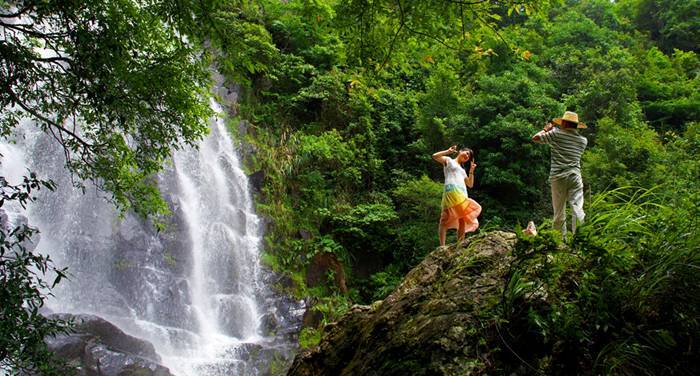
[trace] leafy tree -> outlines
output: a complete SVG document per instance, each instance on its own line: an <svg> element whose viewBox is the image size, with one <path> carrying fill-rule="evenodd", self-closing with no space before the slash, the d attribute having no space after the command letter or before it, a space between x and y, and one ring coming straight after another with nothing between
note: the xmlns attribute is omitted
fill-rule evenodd
<svg viewBox="0 0 700 376"><path fill-rule="evenodd" d="M447 128L455 120L449 118L451 114L457 113L459 110L460 83L454 71L443 65L438 65L432 70L429 78L426 83L426 91L422 98L417 123L417 128L421 134L426 147L425 154L432 154L430 150L444 150L447 143L452 142L447 140Z"/></svg>
<svg viewBox="0 0 700 376"><path fill-rule="evenodd" d="M652 126L659 131L683 131L686 122L700 120L700 94L696 88L700 83L698 58L695 53L676 50L673 55L667 56L657 49L653 48L647 51L645 55L640 58L642 68L637 83L638 98L641 103L645 116Z"/></svg>
<svg viewBox="0 0 700 376"><path fill-rule="evenodd" d="M603 118L598 124L596 144L584 158L584 174L593 191L600 192L611 189L630 186L652 187L663 182L663 178L666 169L663 162L666 158L665 148L661 143L656 133L643 124L632 128L618 124L609 118Z"/></svg>
<svg viewBox="0 0 700 376"><path fill-rule="evenodd" d="M391 253L393 243L391 239L394 233L393 229L397 216L392 206L382 203L375 203L371 204L363 204L352 207L336 207L334 213L327 210L321 210L319 214L327 220L323 225L321 229L333 234L340 244L351 253L364 250L369 247L371 251L381 254Z"/></svg>
<svg viewBox="0 0 700 376"><path fill-rule="evenodd" d="M700 47L697 42L700 38L700 1L694 0L627 0L622 3L622 12L633 20L639 29L646 32L658 43L660 48L667 53L671 53L675 49L698 52Z"/></svg>
<svg viewBox="0 0 700 376"><path fill-rule="evenodd" d="M484 32L497 33L498 23L502 18L499 13L532 13L549 2L540 0L524 1L498 1L423 0L417 1L387 0L352 0L339 3L337 13L345 15L339 24L349 48L348 57L351 63L381 71L392 60L392 56L403 56L407 49L415 48L416 43L438 45L443 49L459 51L473 47L473 42L467 40L475 29L480 29ZM401 63L403 59L399 58L397 64Z"/></svg>
<svg viewBox="0 0 700 376"><path fill-rule="evenodd" d="M526 221L542 209L545 190L543 186L549 173L547 150L532 144L530 137L550 118L561 112L561 107L552 97L556 95L547 71L527 63L523 63L502 74L483 75L477 80L471 95L464 100L463 112L450 132L451 138L475 149L475 159L478 164L474 194L484 209L483 218L500 218L509 221Z"/></svg>
<svg viewBox="0 0 700 376"><path fill-rule="evenodd" d="M394 258L400 267L399 271L405 271L418 264L429 250L434 247L437 236L437 223L440 217L443 186L424 175L420 178L400 182L392 192L397 207L398 221L397 236L400 246L394 253Z"/></svg>
<svg viewBox="0 0 700 376"><path fill-rule="evenodd" d="M209 77L207 59L200 59L201 51L196 41L188 40L178 29L188 22L168 13L168 2L141 4L129 0L117 1L66 2L56 1L23 1L3 5L0 24L6 37L0 43L3 59L0 68L0 105L5 109L0 116L0 131L7 136L22 118L27 116L63 146L68 168L82 179L92 179L101 187L112 193L114 201L122 208L132 207L140 213L163 213L166 208L150 177L159 170L172 149L192 145L206 133L206 120L210 113L206 100ZM189 6L195 3L178 2L179 6Z"/></svg>
<svg viewBox="0 0 700 376"><path fill-rule="evenodd" d="M25 0L21 1L0 1L0 26L3 37L0 43L0 137L8 137L23 119L29 119L63 147L67 168L78 177L77 184L91 180L100 188L110 193L114 202L122 210L132 209L143 216L164 214L168 209L156 187L154 177L174 149L194 145L207 133L207 121L212 112L209 108L210 59L201 42L206 38L216 46L246 44L255 54L224 54L217 60L228 74L240 73L232 65L240 63L248 73L256 73L263 66L251 62L265 56L271 47L262 36L252 38L262 27L231 15L245 3L241 2L197 1L134 1L130 0L78 2ZM25 226L3 229L0 235L0 271L2 303L0 365L3 371L37 374L64 374L46 349L43 338L65 331L67 323L47 319L38 313L48 293L47 272L57 273L52 286L64 277L64 270L54 267L50 258L36 253L26 244L35 230ZM19 186L11 186L2 178L0 206L14 199L22 205L29 201L31 191L43 187L51 189L53 185L32 175ZM233 30L251 38L233 38ZM220 32L223 24L230 27L230 32Z"/></svg>

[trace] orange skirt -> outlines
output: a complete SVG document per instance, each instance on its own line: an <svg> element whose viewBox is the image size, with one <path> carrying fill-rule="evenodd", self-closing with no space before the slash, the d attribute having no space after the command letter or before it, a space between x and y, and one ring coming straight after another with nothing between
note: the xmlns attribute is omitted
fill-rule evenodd
<svg viewBox="0 0 700 376"><path fill-rule="evenodd" d="M472 232L477 230L479 226L479 222L477 218L481 212L481 206L473 199L465 197L463 201L458 204L447 207L447 205L443 205L443 208L440 219L440 224L449 229L458 229L460 219L464 220L466 232ZM443 199L443 204L446 202Z"/></svg>

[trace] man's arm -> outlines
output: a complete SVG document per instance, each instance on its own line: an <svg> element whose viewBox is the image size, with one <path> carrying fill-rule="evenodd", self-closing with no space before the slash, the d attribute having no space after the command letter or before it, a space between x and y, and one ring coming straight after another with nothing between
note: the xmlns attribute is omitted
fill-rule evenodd
<svg viewBox="0 0 700 376"><path fill-rule="evenodd" d="M538 143L550 143L547 141L549 141L545 135L546 133L551 131L552 130L554 125L550 122L549 122L545 125L544 129L532 136L532 141Z"/></svg>

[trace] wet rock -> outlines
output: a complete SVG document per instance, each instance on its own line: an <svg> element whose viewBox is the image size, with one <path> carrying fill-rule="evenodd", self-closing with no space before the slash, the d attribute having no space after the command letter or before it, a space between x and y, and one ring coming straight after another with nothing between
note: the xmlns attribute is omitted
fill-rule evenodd
<svg viewBox="0 0 700 376"><path fill-rule="evenodd" d="M262 316L261 320L261 328L263 335L270 336L274 335L280 323L279 322L274 312L267 312Z"/></svg>
<svg viewBox="0 0 700 376"><path fill-rule="evenodd" d="M261 192L262 187L264 183L265 175L264 171L263 170L259 170L255 172L248 176L249 180L251 186L255 192Z"/></svg>
<svg viewBox="0 0 700 376"><path fill-rule="evenodd" d="M328 284L327 276L329 272L332 272L334 277L335 287L344 294L347 293L347 290L343 266L337 258L335 254L331 253L316 253L313 257L307 270L307 276L306 281L308 286L311 287Z"/></svg>
<svg viewBox="0 0 700 376"><path fill-rule="evenodd" d="M490 351L500 343L492 325L480 316L480 312L488 312L499 304L512 256L512 250L516 242L515 233L494 232L483 236L473 237L465 244L437 249L407 275L401 283L386 299L367 306L353 306L338 322L326 325L320 345L298 353L287 375L458 375L491 373L489 366L494 360Z"/></svg>
<svg viewBox="0 0 700 376"><path fill-rule="evenodd" d="M323 314L317 310L312 308L315 302L308 302L307 307L302 318L302 326L304 327L315 328L319 326L323 318Z"/></svg>
<svg viewBox="0 0 700 376"><path fill-rule="evenodd" d="M299 230L299 235L302 239L306 240L310 240L313 236L311 232L306 230L305 230L301 229L303 230Z"/></svg>
<svg viewBox="0 0 700 376"><path fill-rule="evenodd" d="M0 229L7 231L9 230L9 217L5 210L2 208L0 208Z"/></svg>
<svg viewBox="0 0 700 376"><path fill-rule="evenodd" d="M46 342L50 350L73 366L78 367L81 375L102 375L106 376L117 375L123 376L134 375L170 376L171 374L167 368L159 364L161 360L151 343L126 334L114 325L98 316L82 314L77 315L69 314L51 314L48 318L73 321L75 324L73 333L46 338Z"/></svg>
<svg viewBox="0 0 700 376"><path fill-rule="evenodd" d="M143 376L172 376L167 368L151 361L133 355L111 350L110 348L102 344L88 344L85 350L84 365L84 372L88 375Z"/></svg>
<svg viewBox="0 0 700 376"><path fill-rule="evenodd" d="M248 222L248 215L245 210L244 210L240 208L236 210L235 215L235 226L237 226L237 228L247 228Z"/></svg>
<svg viewBox="0 0 700 376"><path fill-rule="evenodd" d="M230 336L238 338L243 338L250 334L250 328L254 328L256 322L253 311L251 309L250 304L245 298L237 296L220 299L217 305L217 313L220 318L220 330Z"/></svg>

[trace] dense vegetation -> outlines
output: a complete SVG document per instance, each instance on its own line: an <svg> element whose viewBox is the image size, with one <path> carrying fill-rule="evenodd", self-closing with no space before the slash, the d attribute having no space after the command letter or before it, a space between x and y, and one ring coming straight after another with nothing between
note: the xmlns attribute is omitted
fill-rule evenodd
<svg viewBox="0 0 700 376"><path fill-rule="evenodd" d="M590 351L579 355L602 363L601 369L630 371L641 359L672 368L689 361L665 356L685 346L692 355L698 330L697 283L689 272L698 268L697 210L700 142L700 4L695 0L466 1L448 0L303 0L124 2L0 2L2 29L10 33L2 41L0 132L6 136L27 115L64 144L69 168L84 178L96 178L121 207L158 215L167 211L149 177L160 168L171 149L195 142L205 133L207 68L211 58L231 82L243 86L239 115L250 123L242 139L257 149L247 160L249 172L263 174L258 210L272 220L265 259L275 270L290 275L289 291L312 299L325 322L333 319L352 303L366 303L382 298L436 245L442 172L429 155L454 143L476 150L476 184L469 194L483 205L482 229L509 228L533 220L546 226L549 213L548 150L530 142L530 136L566 109L576 111L589 126L583 174L590 222L568 246L574 253L556 254L537 281L522 275L523 287L546 280L562 297L548 312L528 312L528 327L558 346L592 343ZM305 272L314 254L331 253L344 264L349 291L345 295L335 283L306 286ZM600 193L628 187L645 188L653 191L631 201L625 195ZM83 123L83 137L75 137L66 126L78 116ZM33 16L33 29L7 22L10 17ZM550 359L560 361L569 351L557 346ZM550 235L538 249L557 252ZM34 47L54 48L55 55L40 56ZM302 339L318 338L314 328L308 328ZM541 251L526 262L548 260ZM502 319L524 315L516 307ZM556 320L561 314L573 320L563 325ZM667 307L660 297L677 304Z"/></svg>
<svg viewBox="0 0 700 376"><path fill-rule="evenodd" d="M520 239L517 248L517 260L513 263L501 307L491 318L504 330L502 341L511 347L500 351L523 368L534 369L545 374L580 374L584 370L592 370L593 374L655 375L672 374L696 374L700 367L700 361L695 346L700 337L700 302L698 295L697 269L700 264L700 254L698 250L699 232L693 229L698 223L698 208L684 197L680 200L674 199L675 194L661 189L649 190L617 189L595 196L589 207L588 223L582 227L568 247L562 247L557 243L558 234L548 232L533 239Z"/></svg>
<svg viewBox="0 0 700 376"><path fill-rule="evenodd" d="M430 154L453 143L475 148L478 165L472 196L483 205L482 229L510 227L532 220L546 225L549 214L548 149L531 144L530 137L549 119L559 115L566 109L576 111L590 127L584 134L590 140L584 163L587 209L595 219L595 208L588 206L597 193L624 187L654 188L668 208L676 208L694 202L698 170L696 141L700 117L700 61L697 55L698 3L675 1L619 1L590 0L531 4L527 8L494 3L465 5L458 2L336 2L332 1L266 2L252 12L267 31L273 47L269 65L250 77L241 114L252 122L246 141L256 145L258 152L249 162L250 172L262 171L264 178L259 209L274 220L268 239L268 261L278 270L292 274L298 295L313 295L324 320L332 320L351 303L367 303L381 298L437 244L436 225L439 216L442 170L430 158ZM304 271L316 253L333 253L346 265L349 293L344 296L332 282L316 288L305 286ZM659 231L653 241L662 241L669 232ZM629 246L631 255L643 250L637 246ZM304 338L315 339L311 330Z"/></svg>

